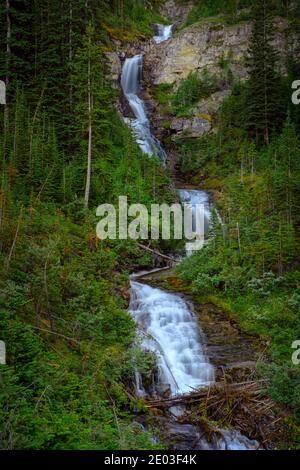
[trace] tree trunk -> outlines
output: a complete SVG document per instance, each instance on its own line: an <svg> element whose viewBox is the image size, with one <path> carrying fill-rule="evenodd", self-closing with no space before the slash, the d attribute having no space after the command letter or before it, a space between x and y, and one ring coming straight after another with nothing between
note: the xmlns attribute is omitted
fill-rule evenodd
<svg viewBox="0 0 300 470"><path fill-rule="evenodd" d="M91 80L91 59L89 56L88 67L88 143L87 166L86 184L85 193L85 208L88 208L89 202L90 193L91 179L91 174L92 152L92 103Z"/></svg>
<svg viewBox="0 0 300 470"><path fill-rule="evenodd" d="M11 39L11 28L10 7L10 0L6 0L6 13L7 31L6 52L6 77L5 81L6 83L6 87L8 87L9 83L9 69L11 54L11 45L10 47Z"/></svg>
<svg viewBox="0 0 300 470"><path fill-rule="evenodd" d="M71 75L73 56L73 11L72 0L70 0L69 5L69 63L70 73ZM69 96L69 103L70 111L72 114L73 108L73 89L72 82L70 79L71 85L70 83Z"/></svg>
<svg viewBox="0 0 300 470"><path fill-rule="evenodd" d="M11 56L11 35L12 37L11 29L10 6L10 0L6 0L6 29L7 27L6 34L6 75L5 79L6 91L6 103L4 109L4 146L3 157L5 160L6 150L6 136L8 127L9 115L9 110L7 96L7 92L9 84L9 72Z"/></svg>

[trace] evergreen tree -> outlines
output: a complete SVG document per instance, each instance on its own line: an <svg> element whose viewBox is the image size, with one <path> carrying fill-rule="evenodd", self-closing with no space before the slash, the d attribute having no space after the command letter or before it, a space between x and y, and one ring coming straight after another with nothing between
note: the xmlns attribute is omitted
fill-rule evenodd
<svg viewBox="0 0 300 470"><path fill-rule="evenodd" d="M274 37L274 29L273 16L271 6L269 0L257 0L253 8L253 29L250 41L248 63L248 69L250 78L247 101L248 113L248 127L251 132L256 137L257 143L262 143L269 144L272 132L281 124L283 114L280 90L281 92L280 80L276 69L277 61L277 54L272 44Z"/></svg>

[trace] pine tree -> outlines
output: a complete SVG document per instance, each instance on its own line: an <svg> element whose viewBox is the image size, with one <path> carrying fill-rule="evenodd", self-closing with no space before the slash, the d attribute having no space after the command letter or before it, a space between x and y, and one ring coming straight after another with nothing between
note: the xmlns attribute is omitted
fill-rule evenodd
<svg viewBox="0 0 300 470"><path fill-rule="evenodd" d="M280 80L276 69L277 61L277 54L273 47L272 42L274 38L274 28L272 12L269 0L257 0L253 8L253 29L249 46L248 69L250 78L247 101L248 111L248 124L249 130L255 135L258 144L264 143L269 145L272 132L276 129L281 122L283 113L280 96Z"/></svg>
<svg viewBox="0 0 300 470"><path fill-rule="evenodd" d="M85 174L85 206L88 207L92 183L92 160L97 161L105 149L107 144L111 125L108 120L107 116L111 112L112 96L112 90L107 84L104 74L103 66L104 64L100 46L96 44L94 27L89 23L83 41L83 46L77 52L74 62L73 84L74 90L76 121L75 119L74 136L77 144L80 161Z"/></svg>
<svg viewBox="0 0 300 470"><path fill-rule="evenodd" d="M270 177L272 178L273 192L276 204L277 210L281 212L286 222L297 227L300 221L299 215L300 205L299 191L298 190L300 178L300 144L294 127L289 118L286 121L281 135L276 142L276 166L275 170Z"/></svg>

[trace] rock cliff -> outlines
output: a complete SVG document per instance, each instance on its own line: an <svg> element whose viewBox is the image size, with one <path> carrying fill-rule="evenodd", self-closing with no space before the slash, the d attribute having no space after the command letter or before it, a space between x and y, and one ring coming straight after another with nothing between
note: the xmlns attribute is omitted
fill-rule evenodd
<svg viewBox="0 0 300 470"><path fill-rule="evenodd" d="M226 25L221 18L216 17L212 19L205 21L184 29L175 34L173 39L156 47L151 47L146 56L145 64L150 80L153 85L165 84L176 84L187 76L192 71L201 71L205 69L217 73L220 71L220 65L226 60L231 71L235 78L246 78L247 74L245 63L245 58L249 42L251 31L251 24L246 22L234 25ZM282 63L284 63L284 50L286 22L278 19L276 23L277 34L276 37L276 47L281 55Z"/></svg>

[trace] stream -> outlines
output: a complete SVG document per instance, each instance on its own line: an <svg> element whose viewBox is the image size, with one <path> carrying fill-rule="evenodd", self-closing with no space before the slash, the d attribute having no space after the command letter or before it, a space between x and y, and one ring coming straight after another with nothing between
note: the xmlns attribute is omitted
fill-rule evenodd
<svg viewBox="0 0 300 470"><path fill-rule="evenodd" d="M194 390L211 385L215 380L215 370L206 353L206 345L205 336L189 304L182 296L161 290L144 283L140 278L143 273L131 277L131 298L129 310L138 325L139 337L142 348L153 353L156 359L156 374L154 382L151 386L145 386L140 373L136 371L136 396L151 396L170 397L188 393ZM191 424L182 424L177 419L185 413L184 406L171 409L168 416L156 418L161 426L167 429L166 440L173 442L172 448L189 450L194 449L209 450L213 449L222 450L249 450L255 449L259 446L257 442L250 440L233 429L219 429L217 434L208 440L198 427ZM157 155L164 164L167 158L166 153L161 144L151 132L151 124L147 116L145 105L140 97L143 62L143 56L139 54L125 60L122 71L121 84L123 92L129 104L134 117L124 117L125 122L129 125L137 142L144 153L150 156ZM205 191L181 188L177 191L182 204L191 204L193 209L198 204L203 204L205 209L205 227L207 232L211 216L211 208L208 195ZM157 25L157 34L153 39L158 44L171 38L172 34L172 26ZM186 256L192 255L187 243Z"/></svg>

